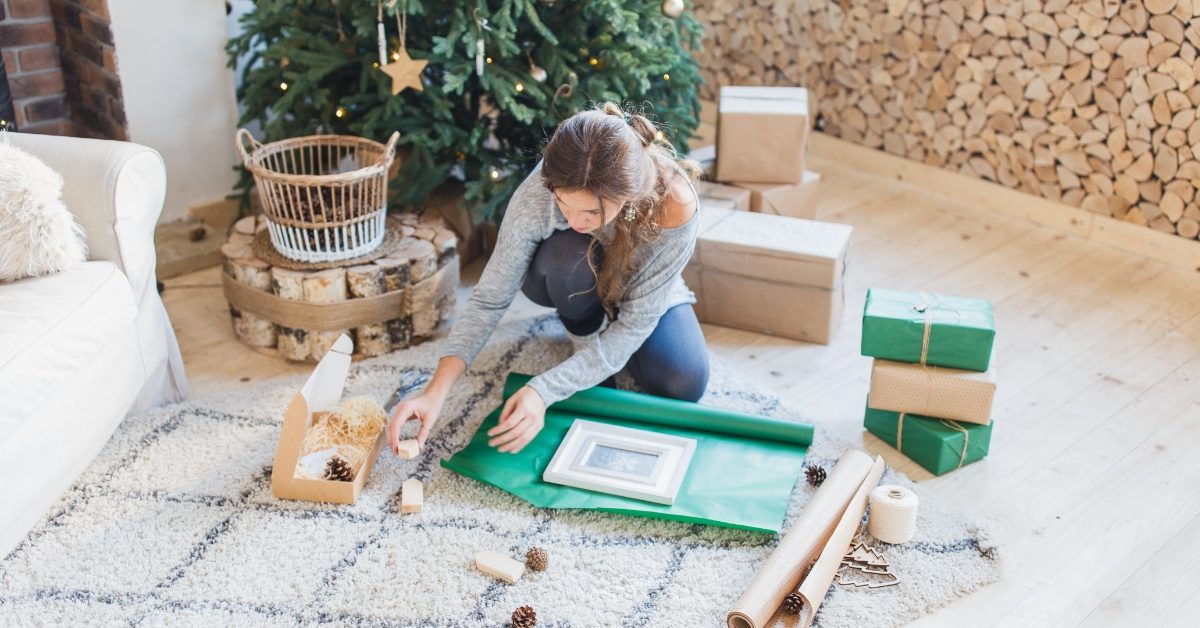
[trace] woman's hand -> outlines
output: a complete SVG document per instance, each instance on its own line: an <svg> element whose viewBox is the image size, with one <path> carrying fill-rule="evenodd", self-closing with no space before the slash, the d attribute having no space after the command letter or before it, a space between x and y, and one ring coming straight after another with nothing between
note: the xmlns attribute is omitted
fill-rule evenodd
<svg viewBox="0 0 1200 628"><path fill-rule="evenodd" d="M503 453L518 453L543 429L546 407L538 392L527 386L520 389L507 400L501 414L499 424L486 432L491 439L488 444Z"/></svg>
<svg viewBox="0 0 1200 628"><path fill-rule="evenodd" d="M416 438L420 449L424 449L426 439L432 427L438 418L442 407L443 397L431 391L426 391L419 395L403 401L396 405L393 409L387 426L388 438L393 453L398 453L401 430L410 419L416 419L420 421L421 427Z"/></svg>

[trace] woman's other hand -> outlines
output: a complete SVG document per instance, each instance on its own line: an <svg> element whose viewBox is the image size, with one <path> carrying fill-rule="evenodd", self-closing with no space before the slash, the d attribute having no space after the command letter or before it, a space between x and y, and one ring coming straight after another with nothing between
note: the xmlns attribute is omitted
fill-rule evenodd
<svg viewBox="0 0 1200 628"><path fill-rule="evenodd" d="M520 389L507 400L502 411L498 425L486 432L490 438L488 444L503 453L517 453L532 441L544 426L546 406L540 395L530 387L526 386Z"/></svg>

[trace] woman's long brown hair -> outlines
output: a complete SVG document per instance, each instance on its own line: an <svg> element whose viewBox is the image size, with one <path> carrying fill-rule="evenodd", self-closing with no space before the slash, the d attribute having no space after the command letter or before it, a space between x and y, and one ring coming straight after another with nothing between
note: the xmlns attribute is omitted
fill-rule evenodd
<svg viewBox="0 0 1200 628"><path fill-rule="evenodd" d="M699 165L690 160L680 160L670 144L658 139L658 130L652 121L636 112L625 112L617 103L607 102L591 110L581 112L562 122L547 145L543 157L542 172L547 189L580 190L592 193L604 202L626 201L613 221L613 237L605 244L598 269L593 263L593 253L600 243L594 234L587 257L597 280L597 293L610 320L616 317L616 306L624 295L625 280L635 271L633 257L639 247L659 238L667 193L674 177L683 175L694 182L699 173ZM632 220L626 219L626 210L631 207L635 213Z"/></svg>

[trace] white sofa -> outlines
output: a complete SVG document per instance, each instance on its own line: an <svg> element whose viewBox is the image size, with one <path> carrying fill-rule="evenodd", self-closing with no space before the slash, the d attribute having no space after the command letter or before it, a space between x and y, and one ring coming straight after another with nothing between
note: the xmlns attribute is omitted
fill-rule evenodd
<svg viewBox="0 0 1200 628"><path fill-rule="evenodd" d="M8 554L85 469L127 414L186 398L186 379L176 338L156 287L154 231L164 201L166 178L162 157L154 150L133 143L24 134L8 134L12 144L40 158L64 177L64 202L86 230L89 260L70 271L0 285L0 460L7 471L0 475L0 558Z"/></svg>

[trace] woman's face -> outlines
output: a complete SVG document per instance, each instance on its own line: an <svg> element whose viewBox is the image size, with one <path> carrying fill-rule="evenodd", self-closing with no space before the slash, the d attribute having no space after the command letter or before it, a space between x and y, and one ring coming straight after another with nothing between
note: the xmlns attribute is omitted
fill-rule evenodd
<svg viewBox="0 0 1200 628"><path fill-rule="evenodd" d="M573 229L581 233L592 233L616 218L623 203L611 200L603 201L593 194L584 190L571 190L557 189L554 194L558 207Z"/></svg>

